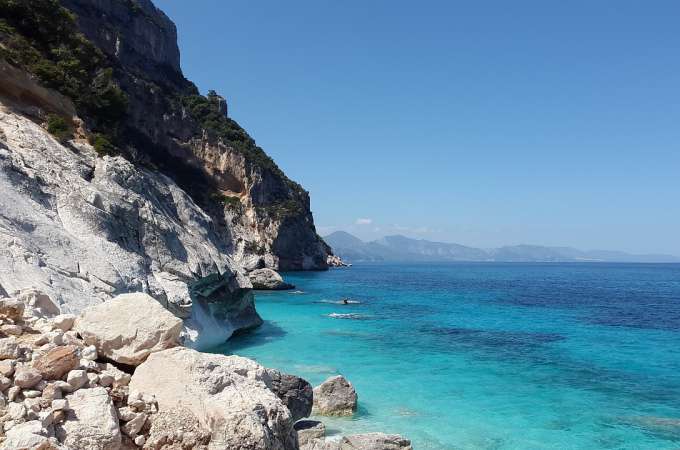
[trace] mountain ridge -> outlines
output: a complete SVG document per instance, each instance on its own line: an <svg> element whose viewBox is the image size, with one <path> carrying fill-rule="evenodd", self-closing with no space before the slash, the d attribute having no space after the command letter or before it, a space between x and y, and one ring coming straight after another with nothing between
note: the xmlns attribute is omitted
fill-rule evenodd
<svg viewBox="0 0 680 450"><path fill-rule="evenodd" d="M402 235L392 235L366 242L345 231L337 231L324 237L325 241L330 245L336 255L349 262L376 261L419 261L423 262L454 261L521 262L603 262L680 263L680 257L662 254L631 254L619 251L601 250L581 250L569 247L560 247L520 244L488 249L479 248L457 244L409 238Z"/></svg>

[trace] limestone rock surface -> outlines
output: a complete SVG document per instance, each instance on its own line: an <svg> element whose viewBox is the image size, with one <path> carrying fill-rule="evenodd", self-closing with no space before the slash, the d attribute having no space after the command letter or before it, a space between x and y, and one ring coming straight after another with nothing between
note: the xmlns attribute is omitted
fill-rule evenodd
<svg viewBox="0 0 680 450"><path fill-rule="evenodd" d="M351 415L357 409L357 394L351 383L342 376L338 375L330 378L320 385L314 388L314 409L316 413L323 415Z"/></svg>
<svg viewBox="0 0 680 450"><path fill-rule="evenodd" d="M210 430L211 436L210 449L254 450L283 450L289 448L293 422L291 414L282 402L268 387L271 380L265 368L246 358L201 353L185 348L179 347L151 354L145 362L136 368L129 386L132 391L155 395L161 410L181 406L195 415L201 426Z"/></svg>
<svg viewBox="0 0 680 450"><path fill-rule="evenodd" d="M116 412L113 402L105 389L101 387L87 389L81 389L66 397L70 409L66 412L66 420L54 428L60 442L69 448L88 450L118 450L121 444L121 435Z"/></svg>
<svg viewBox="0 0 680 450"><path fill-rule="evenodd" d="M120 295L105 303L86 309L76 320L74 328L80 334L87 345L95 345L97 353L117 362L130 365L139 365L150 353L177 346L182 328L182 321L166 310L156 301L146 294L136 293Z"/></svg>
<svg viewBox="0 0 680 450"><path fill-rule="evenodd" d="M294 285L284 282L284 281L280 274L273 270L268 268L262 268L251 271L248 275L254 289L263 290L278 290L293 289Z"/></svg>
<svg viewBox="0 0 680 450"><path fill-rule="evenodd" d="M209 275L220 279L220 289L214 291L209 304L202 305L207 314L218 305L221 313L213 317L216 327L232 331L258 324L260 319L254 312L252 296L248 296L251 283L229 256L232 245L227 233L218 233L212 219L181 189L167 176L134 165L122 157L99 157L86 142L75 141L62 145L37 123L17 111L8 100L0 97L0 290L11 296L17 291L34 288L50 299L57 309L42 303L35 306L50 317L63 313L78 313L90 306L109 300L120 293L146 292L179 317L188 318L193 314L192 284ZM238 324L230 323L232 316L238 317ZM34 295L33 300L41 302L43 298Z"/></svg>

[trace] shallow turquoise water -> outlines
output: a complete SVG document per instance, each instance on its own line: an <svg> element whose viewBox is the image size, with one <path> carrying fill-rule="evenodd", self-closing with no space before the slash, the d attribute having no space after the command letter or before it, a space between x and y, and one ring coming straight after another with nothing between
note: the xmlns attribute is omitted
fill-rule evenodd
<svg viewBox="0 0 680 450"><path fill-rule="evenodd" d="M303 376L315 385L334 374L344 374L356 387L361 408L353 419L324 419L332 433L383 431L399 433L411 438L416 449L680 449L680 265L516 264L473 264L405 265L361 265L322 273L286 273L287 280L297 285L298 292L257 293L257 308L267 323L255 332L234 338L216 351L251 357L266 365ZM362 303L343 305L333 303L346 296ZM345 318L328 317L332 314L350 314Z"/></svg>

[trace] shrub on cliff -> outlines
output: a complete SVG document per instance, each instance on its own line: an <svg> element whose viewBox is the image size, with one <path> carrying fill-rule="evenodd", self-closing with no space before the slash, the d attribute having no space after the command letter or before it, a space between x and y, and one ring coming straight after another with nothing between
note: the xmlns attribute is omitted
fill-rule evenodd
<svg viewBox="0 0 680 450"><path fill-rule="evenodd" d="M57 140L61 142L65 142L73 137L73 129L71 124L64 118L58 115L54 114L50 114L47 118L47 131L54 136Z"/></svg>
<svg viewBox="0 0 680 450"><path fill-rule="evenodd" d="M76 17L56 0L0 0L0 10L3 16L0 20L0 55L13 64L37 76L44 85L53 89L72 99L80 115L88 118L92 128L101 133L106 133L109 141L114 140L118 125L126 113L127 107L127 96L113 81L113 72L102 52L83 35L77 31Z"/></svg>

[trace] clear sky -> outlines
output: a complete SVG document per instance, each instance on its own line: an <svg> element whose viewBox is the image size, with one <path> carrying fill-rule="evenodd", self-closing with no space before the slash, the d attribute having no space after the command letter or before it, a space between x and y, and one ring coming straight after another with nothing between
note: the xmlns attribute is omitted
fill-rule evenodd
<svg viewBox="0 0 680 450"><path fill-rule="evenodd" d="M474 1L328 0L272 1L258 0L154 0L177 23L183 70L202 90L215 89L228 99L230 116L239 122L290 176L310 191L316 224L321 234L342 228L365 239L393 233L484 247L523 243L680 254L680 0L594 0Z"/></svg>

